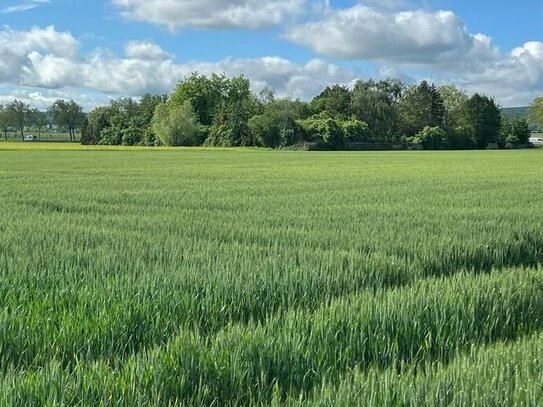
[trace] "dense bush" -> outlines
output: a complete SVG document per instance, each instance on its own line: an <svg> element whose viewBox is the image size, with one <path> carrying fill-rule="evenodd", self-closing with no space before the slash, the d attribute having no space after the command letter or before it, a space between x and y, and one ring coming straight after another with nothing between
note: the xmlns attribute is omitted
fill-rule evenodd
<svg viewBox="0 0 543 407"><path fill-rule="evenodd" d="M323 147L334 150L342 149L345 144L345 137L341 122L325 115L317 115L299 122L303 129L306 136L307 141L314 141L318 143Z"/></svg>
<svg viewBox="0 0 543 407"><path fill-rule="evenodd" d="M190 103L186 102L179 106L171 106L163 102L157 106L152 122L152 128L157 140L161 145L170 146L193 146L201 144L201 131L195 114Z"/></svg>
<svg viewBox="0 0 543 407"><path fill-rule="evenodd" d="M422 145L425 149L432 150L438 150L446 148L448 144L447 135L445 131L439 127L431 127L427 126L420 132L414 137L414 142Z"/></svg>
<svg viewBox="0 0 543 407"><path fill-rule="evenodd" d="M121 130L116 127L106 127L100 132L98 144L103 145L120 145L122 138Z"/></svg>
<svg viewBox="0 0 543 407"><path fill-rule="evenodd" d="M530 131L528 122L524 119L513 118L509 118L503 117L502 120L501 135L502 139L506 142L514 145L527 144L529 140L531 132Z"/></svg>
<svg viewBox="0 0 543 407"><path fill-rule="evenodd" d="M474 137L473 137L471 129L460 127L450 129L447 133L447 148L455 150L464 150L475 149L477 148L477 144Z"/></svg>
<svg viewBox="0 0 543 407"><path fill-rule="evenodd" d="M296 120L306 116L302 102L284 99L282 100L273 100L269 101L262 106L260 114L256 115L249 119L248 126L256 145L275 148L296 144L304 139L303 130Z"/></svg>
<svg viewBox="0 0 543 407"><path fill-rule="evenodd" d="M344 140L347 142L368 142L372 140L372 134L367 123L359 120L354 116L349 119L340 122L344 135Z"/></svg>

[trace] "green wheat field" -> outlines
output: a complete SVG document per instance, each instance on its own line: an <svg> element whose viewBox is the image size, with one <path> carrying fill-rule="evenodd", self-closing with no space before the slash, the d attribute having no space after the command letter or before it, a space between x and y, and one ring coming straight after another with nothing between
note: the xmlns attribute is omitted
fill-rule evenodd
<svg viewBox="0 0 543 407"><path fill-rule="evenodd" d="M96 148L59 144L0 143L0 406L44 406L537 406L543 402L543 149L516 151L321 153L257 150Z"/></svg>

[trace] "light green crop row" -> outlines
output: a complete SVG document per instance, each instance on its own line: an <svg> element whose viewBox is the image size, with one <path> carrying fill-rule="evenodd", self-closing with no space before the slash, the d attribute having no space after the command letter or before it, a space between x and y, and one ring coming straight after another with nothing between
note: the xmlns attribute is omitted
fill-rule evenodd
<svg viewBox="0 0 543 407"><path fill-rule="evenodd" d="M218 405L263 404L272 401L274 394L297 396L308 393L322 382L333 382L348 371L355 369L395 368L400 371L411 365L424 366L432 362L448 362L475 344L486 344L501 340L512 340L543 328L543 283L540 270L513 270L482 276L459 275L446 280L422 282L418 285L376 294L366 293L347 297L312 311L293 311L282 317L271 318L263 324L254 323L231 325L208 339L184 329L165 345L136 355L117 367L108 360L87 363L83 360L72 369L63 369L56 361L35 372L8 372L0 385L0 392L6 403L16 404L19 399L34 405L48 404L71 405L82 403L88 405L165 405L169 404Z"/></svg>
<svg viewBox="0 0 543 407"><path fill-rule="evenodd" d="M487 347L475 347L449 364L432 364L422 367L411 368L401 372L395 369L379 370L352 373L338 385L325 384L315 390L309 399L302 401L295 397L285 401L277 394L272 404L292 407L363 406L373 407L384 406L420 407L507 406L529 407L543 405L543 335L538 334L515 342L503 342Z"/></svg>

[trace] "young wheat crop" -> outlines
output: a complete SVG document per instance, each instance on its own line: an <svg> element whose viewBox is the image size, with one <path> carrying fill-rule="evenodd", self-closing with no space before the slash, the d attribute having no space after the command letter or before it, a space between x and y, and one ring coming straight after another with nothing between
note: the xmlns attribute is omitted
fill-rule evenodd
<svg viewBox="0 0 543 407"><path fill-rule="evenodd" d="M249 150L55 148L55 144L20 148L14 143L0 147L0 399L2 405L306 405L537 405L541 400L541 373L532 347L540 348L543 329L543 215L542 150L485 152L314 153Z"/></svg>

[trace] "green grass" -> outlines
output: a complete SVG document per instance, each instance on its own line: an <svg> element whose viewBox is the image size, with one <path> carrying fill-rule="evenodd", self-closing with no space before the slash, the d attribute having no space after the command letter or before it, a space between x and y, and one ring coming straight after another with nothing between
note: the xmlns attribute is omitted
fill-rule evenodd
<svg viewBox="0 0 543 407"><path fill-rule="evenodd" d="M95 147L49 143L0 143L0 405L267 405L276 404L365 405L415 405L445 405L450 396L456 405L533 401L542 396L536 369L517 367L520 359L533 366L526 336L541 344L543 305L543 215L540 204L543 193L542 150L461 152L315 153L243 149L163 149ZM498 363L501 374L492 379L477 362ZM532 379L521 391L515 385L518 375ZM444 379L451 385L449 393L442 391ZM492 388L504 388L491 400ZM470 373L465 379L460 373L464 366Z"/></svg>
<svg viewBox="0 0 543 407"><path fill-rule="evenodd" d="M68 132L57 132L41 131L41 133L36 129L26 129L24 133L26 135L31 135L38 136L41 142L70 142L70 137ZM5 138L5 134L3 133L0 134L0 144L5 143L14 143L23 142L20 133L11 131L7 135L7 141ZM77 134L75 139L79 140L79 134Z"/></svg>
<svg viewBox="0 0 543 407"><path fill-rule="evenodd" d="M12 141L8 141L0 140L0 151L92 151L96 152L101 151L155 151L168 151L172 152L189 151L193 152L198 151L226 151L237 152L246 151L263 152L267 150L253 147L238 148L220 147L157 147L135 146L121 146L99 145L94 146L86 145L82 145L79 143L47 141L31 142L24 142L20 140Z"/></svg>
<svg viewBox="0 0 543 407"><path fill-rule="evenodd" d="M449 364L438 363L425 365L424 368L412 368L399 372L395 369L378 370L374 369L364 372L358 370L336 385L325 383L317 388L307 400L303 401L292 398L281 404L291 406L384 406L463 406L538 406L543 404L543 372L541 368L543 349L543 335L539 333L530 337L522 338L516 342L500 342L486 347L476 346Z"/></svg>

